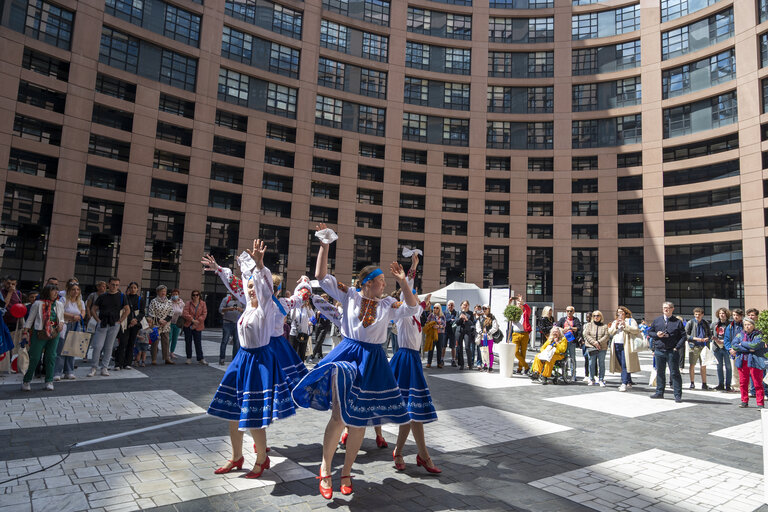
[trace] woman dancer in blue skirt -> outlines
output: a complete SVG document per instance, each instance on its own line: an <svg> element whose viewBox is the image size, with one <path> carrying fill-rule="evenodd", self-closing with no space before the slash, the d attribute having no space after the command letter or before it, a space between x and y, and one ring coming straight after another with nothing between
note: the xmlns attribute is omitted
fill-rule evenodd
<svg viewBox="0 0 768 512"><path fill-rule="evenodd" d="M410 419L409 423L400 425L396 447L392 454L396 469L402 472L406 467L402 453L405 443L411 431L418 450L416 461L418 466L423 466L429 473L442 473L432 461L427 450L424 433L424 423L435 421L437 416L423 372L420 349L422 341L420 319L422 308L429 308L429 296L425 303L421 303L417 314L408 318L402 318L396 322L397 328L399 349L389 362L405 402ZM407 276L407 289L413 288L419 257L415 252L412 256L412 263Z"/></svg>
<svg viewBox="0 0 768 512"><path fill-rule="evenodd" d="M277 317L274 311L276 306L272 299L272 277L270 271L262 264L266 246L259 240L254 240L253 251L247 251L249 257L240 259L242 275L248 301L237 325L240 349L227 369L208 409L208 414L228 420L230 438L232 445L232 458L222 467L216 470L217 474L229 473L234 468L241 469L244 462L242 451L244 431L249 430L255 442L257 454L255 467L244 477L257 478L271 465L266 450L266 428L272 421L295 415L295 409L286 378L270 342L274 322Z"/></svg>
<svg viewBox="0 0 768 512"><path fill-rule="evenodd" d="M358 277L361 289L347 288L327 272L328 245L339 237L321 223L316 234L321 241L316 268L316 277L327 294L342 304L341 331L344 338L294 389L293 396L298 406L324 410L332 409L332 416L325 430L319 488L321 495L327 499L332 497L331 471L333 455L344 425L349 427L344 464L341 473L341 494L352 494L351 469L360 447L366 426L374 426L389 422L403 424L410 420L398 386L381 345L386 339L388 321L414 316L419 310L417 302L406 282L405 273L400 265L393 261L390 272L404 290L405 303L398 302L392 297L382 297L386 284L383 272L373 265L363 268Z"/></svg>

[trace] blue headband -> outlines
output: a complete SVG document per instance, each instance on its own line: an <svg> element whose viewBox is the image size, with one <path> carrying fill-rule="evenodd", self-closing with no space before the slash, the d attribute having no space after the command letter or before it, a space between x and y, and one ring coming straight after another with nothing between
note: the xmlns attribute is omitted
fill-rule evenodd
<svg viewBox="0 0 768 512"><path fill-rule="evenodd" d="M359 292L364 284L365 285L368 282L383 274L382 270L379 268L377 268L369 274L361 281L359 286L357 289Z"/></svg>

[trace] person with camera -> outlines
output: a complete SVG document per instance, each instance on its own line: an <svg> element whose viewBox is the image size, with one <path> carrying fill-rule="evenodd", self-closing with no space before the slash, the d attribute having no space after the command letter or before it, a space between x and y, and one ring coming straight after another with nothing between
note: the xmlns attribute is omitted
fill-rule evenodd
<svg viewBox="0 0 768 512"><path fill-rule="evenodd" d="M475 342L481 355L482 361L482 367L478 364L478 371L486 371L491 374L493 368L494 359L493 352L493 344L498 333L500 333L498 324L496 318L491 312L488 304L482 305L482 314L478 315L475 328L476 336Z"/></svg>
<svg viewBox="0 0 768 512"><path fill-rule="evenodd" d="M469 309L469 302L465 299L460 306L461 310L458 314L454 322L454 330L456 342L456 351L458 355L458 360L459 370L464 370L465 366L464 360L465 350L466 348L466 366L469 370L473 369L475 352L474 337L474 324L475 318L473 314Z"/></svg>
<svg viewBox="0 0 768 512"><path fill-rule="evenodd" d="M650 326L648 336L653 344L655 365L657 370L657 384L655 393L649 397L657 400L663 398L666 385L666 367L669 366L675 402L682 403L682 381L679 362L686 338L685 328L681 319L673 315L674 304L667 301L662 304L663 315L655 318Z"/></svg>

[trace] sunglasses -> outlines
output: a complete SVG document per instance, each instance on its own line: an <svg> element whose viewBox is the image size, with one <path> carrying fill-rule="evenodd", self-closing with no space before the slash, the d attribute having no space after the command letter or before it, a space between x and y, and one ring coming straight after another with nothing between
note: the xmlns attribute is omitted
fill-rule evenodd
<svg viewBox="0 0 768 512"><path fill-rule="evenodd" d="M190 296L195 297L199 296L199 294L195 294L197 293L193 294Z"/></svg>

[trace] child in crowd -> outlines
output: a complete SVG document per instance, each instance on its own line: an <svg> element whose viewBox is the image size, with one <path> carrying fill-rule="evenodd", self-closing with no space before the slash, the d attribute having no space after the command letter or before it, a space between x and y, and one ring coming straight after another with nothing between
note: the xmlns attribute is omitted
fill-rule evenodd
<svg viewBox="0 0 768 512"><path fill-rule="evenodd" d="M148 327L150 328L138 330L136 341L138 349L138 353L136 359L137 366L144 367L148 351L151 344L157 341L159 334L157 327Z"/></svg>

